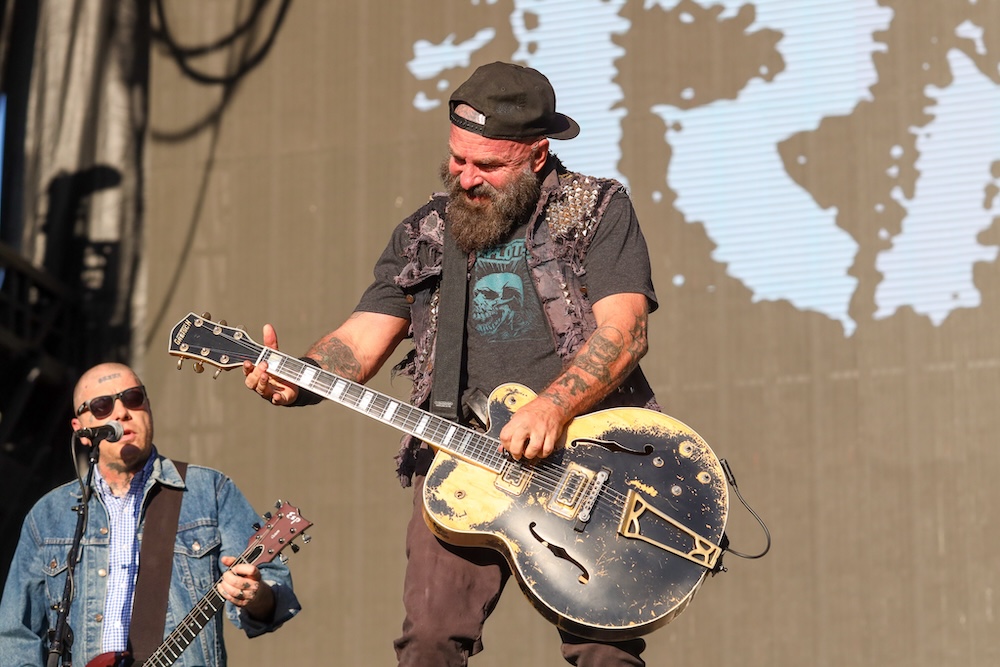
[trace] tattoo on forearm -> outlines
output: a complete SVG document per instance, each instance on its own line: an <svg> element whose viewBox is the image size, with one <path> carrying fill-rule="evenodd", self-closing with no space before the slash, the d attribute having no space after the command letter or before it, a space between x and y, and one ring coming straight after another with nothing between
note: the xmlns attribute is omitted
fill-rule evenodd
<svg viewBox="0 0 1000 667"><path fill-rule="evenodd" d="M319 356L320 365L332 372L355 381L359 381L361 374L361 365L350 348L337 338L330 337L322 340L312 347L311 354Z"/></svg>
<svg viewBox="0 0 1000 667"><path fill-rule="evenodd" d="M585 394L590 386L586 380L570 370L570 371L559 377L555 383L556 387L565 388L567 392L570 396L577 397ZM566 403L562 398L549 394L550 399L562 407L566 407Z"/></svg>
<svg viewBox="0 0 1000 667"><path fill-rule="evenodd" d="M595 331L564 373L542 394L556 406L576 412L591 407L622 383L637 365L646 350L646 337L647 315L643 313L637 315L634 323L626 334L611 326L604 326Z"/></svg>
<svg viewBox="0 0 1000 667"><path fill-rule="evenodd" d="M542 394L556 406L562 409L567 409L571 407L565 398L560 393L549 390ZM563 379L558 379L553 387L567 386L568 383Z"/></svg>
<svg viewBox="0 0 1000 667"><path fill-rule="evenodd" d="M574 360L573 365L596 378L601 384L606 385L612 381L612 375L611 364L617 360L622 354L623 346L620 340L611 340L610 336L620 339L621 335L616 331L608 327L604 327L594 332L586 346Z"/></svg>
<svg viewBox="0 0 1000 667"><path fill-rule="evenodd" d="M640 358L644 355L647 348L647 336L648 314L642 313L636 320L630 331L630 342L627 352L632 360L630 365L637 364Z"/></svg>

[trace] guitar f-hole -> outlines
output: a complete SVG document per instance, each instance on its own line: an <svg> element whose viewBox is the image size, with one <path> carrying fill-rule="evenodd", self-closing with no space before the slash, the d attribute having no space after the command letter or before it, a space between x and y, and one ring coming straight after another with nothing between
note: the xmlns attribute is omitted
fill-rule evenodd
<svg viewBox="0 0 1000 667"><path fill-rule="evenodd" d="M586 568L578 561L571 557L569 553L565 548L551 543L540 535L536 530L537 523L533 522L529 525L529 529L532 535L538 542L544 546L554 555L573 564L581 571L578 580L581 584L585 584L589 583L590 575Z"/></svg>

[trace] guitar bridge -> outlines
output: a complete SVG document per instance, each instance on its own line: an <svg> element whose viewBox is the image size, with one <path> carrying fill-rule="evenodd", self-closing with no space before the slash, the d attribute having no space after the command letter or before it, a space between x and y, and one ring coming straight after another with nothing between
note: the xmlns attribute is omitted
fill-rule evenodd
<svg viewBox="0 0 1000 667"><path fill-rule="evenodd" d="M721 547L708 540L651 505L638 493L633 489L628 492L626 507L618 531L625 537L641 540L709 569L713 569L722 552ZM649 531L643 534L642 520L645 516ZM678 546L671 546L664 541L669 539L668 532ZM655 531L663 535L663 541L652 538ZM689 547L685 547L684 542L689 542ZM668 526L677 530L669 530Z"/></svg>

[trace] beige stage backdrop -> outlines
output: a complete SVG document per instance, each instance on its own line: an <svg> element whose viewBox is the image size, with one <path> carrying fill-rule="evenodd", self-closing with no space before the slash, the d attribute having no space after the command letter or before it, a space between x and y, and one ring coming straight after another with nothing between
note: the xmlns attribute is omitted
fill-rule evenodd
<svg viewBox="0 0 1000 667"><path fill-rule="evenodd" d="M480 64L500 59L530 64L550 74L563 110L581 121L582 136L554 147L572 169L618 178L630 187L649 246L661 308L650 318L650 353L643 365L667 411L693 427L733 467L742 492L771 528L774 548L763 560L724 559L730 571L708 580L684 614L648 637L649 665L978 667L1000 661L1000 566L998 454L1000 359L997 194L1000 183L1000 3L984 0L777 0L713 2L617 0L303 0L262 4L233 1L164 3L152 59L146 188L144 350L138 361L156 405L157 444L165 453L228 471L262 512L277 498L291 501L314 523L312 543L289 561L305 611L276 635L252 640L230 633L231 665L394 665L392 646L402 620L403 532L412 497L393 477L397 432L333 403L306 409L272 409L242 387L242 374L178 373L167 349L169 329L190 310L242 325L259 341L262 324L275 323L283 350L296 354L349 315L393 226L439 187L436 173L447 146L447 94ZM487 629L478 667L560 664L557 635L511 583ZM729 531L735 549L756 553L764 535L733 495ZM390 382L387 368L371 385L400 398L409 395L406 381Z"/></svg>

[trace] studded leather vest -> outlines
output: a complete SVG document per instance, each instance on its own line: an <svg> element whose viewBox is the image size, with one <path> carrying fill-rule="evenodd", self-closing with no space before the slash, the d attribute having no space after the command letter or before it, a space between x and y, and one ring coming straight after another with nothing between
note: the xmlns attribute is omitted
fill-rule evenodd
<svg viewBox="0 0 1000 667"><path fill-rule="evenodd" d="M553 168L544 179L539 203L527 230L528 264L535 288L553 335L554 349L566 365L597 327L587 295L584 261L592 236L615 193L624 189L616 180L596 178ZM392 372L412 379L410 402L421 407L428 401L433 380L434 356L436 343L447 195L439 192L424 206L404 221L410 242L404 250L406 264L395 280L406 293L411 311L410 331L415 348ZM638 406L660 410L653 393L640 369L636 368L621 386L594 409L624 406ZM410 485L420 440L407 434L403 439L396 461L401 484Z"/></svg>

